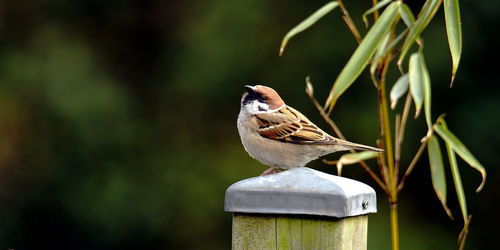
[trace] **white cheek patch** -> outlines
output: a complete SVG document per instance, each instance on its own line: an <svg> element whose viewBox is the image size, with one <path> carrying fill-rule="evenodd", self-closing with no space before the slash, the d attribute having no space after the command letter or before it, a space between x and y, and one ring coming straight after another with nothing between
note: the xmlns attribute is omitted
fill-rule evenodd
<svg viewBox="0 0 500 250"><path fill-rule="evenodd" d="M270 108L268 104L262 103L258 101L254 100L256 101L252 101L252 103L248 105L247 104L247 108L248 112L253 114L257 113L261 113L268 112Z"/></svg>
<svg viewBox="0 0 500 250"><path fill-rule="evenodd" d="M258 107L257 107L259 111L264 112L269 111L270 108L269 105L262 103L258 103Z"/></svg>

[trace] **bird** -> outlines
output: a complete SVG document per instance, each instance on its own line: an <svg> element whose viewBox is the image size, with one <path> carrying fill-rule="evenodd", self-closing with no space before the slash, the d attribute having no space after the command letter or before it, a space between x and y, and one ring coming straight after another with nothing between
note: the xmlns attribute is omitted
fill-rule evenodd
<svg viewBox="0 0 500 250"><path fill-rule="evenodd" d="M382 149L351 142L333 137L322 130L301 113L286 104L275 90L269 87L261 85L245 85L246 92L242 95L240 111L237 120L237 127L244 148L251 157L270 167L260 175L267 175L276 173L283 169L302 167L311 161L323 156L334 152L354 149L382 152Z"/></svg>

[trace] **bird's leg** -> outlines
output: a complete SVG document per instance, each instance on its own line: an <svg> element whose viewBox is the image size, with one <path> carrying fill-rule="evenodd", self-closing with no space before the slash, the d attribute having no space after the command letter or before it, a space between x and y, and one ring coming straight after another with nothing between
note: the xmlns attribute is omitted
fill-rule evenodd
<svg viewBox="0 0 500 250"><path fill-rule="evenodd" d="M264 171L261 175L261 176L265 176L267 175L279 173L281 171L278 169L279 167L275 165L271 167Z"/></svg>
<svg viewBox="0 0 500 250"><path fill-rule="evenodd" d="M270 174L276 174L281 172L279 168L277 166L277 168L273 170Z"/></svg>

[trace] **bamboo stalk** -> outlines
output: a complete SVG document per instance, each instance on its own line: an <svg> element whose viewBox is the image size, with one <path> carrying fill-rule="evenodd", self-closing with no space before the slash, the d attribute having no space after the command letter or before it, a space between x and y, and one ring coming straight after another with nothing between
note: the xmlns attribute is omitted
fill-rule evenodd
<svg viewBox="0 0 500 250"><path fill-rule="evenodd" d="M406 123L409 112L409 111L411 104L412 97L410 92L407 93L407 98L406 98L401 121L399 130L398 134L400 135L398 141L400 144L403 142L405 127L406 127Z"/></svg>
<svg viewBox="0 0 500 250"><path fill-rule="evenodd" d="M360 42L361 44L362 39L360 34L351 18L349 13L345 7L342 0L338 0L339 6L341 10L343 15L342 17L345 22L350 30L354 36L359 45Z"/></svg>
<svg viewBox="0 0 500 250"><path fill-rule="evenodd" d="M392 250L399 250L399 237L398 224L398 220L397 203L391 203L390 209L391 225L391 230L392 246Z"/></svg>
<svg viewBox="0 0 500 250"><path fill-rule="evenodd" d="M386 157L388 170L389 174L389 189L391 193L391 200L396 203L397 197L396 186L394 180L394 166L393 151L391 135L389 119L389 115L387 99L385 75L387 71L387 67L388 61L386 60L383 71L382 72L379 91L381 100L380 99L381 111L381 121L383 125L384 138L385 146L386 151L384 152Z"/></svg>
<svg viewBox="0 0 500 250"><path fill-rule="evenodd" d="M383 140L385 144L386 169L388 170L389 174L389 184L388 182L390 209L391 228L392 250L399 250L399 237L398 224L397 201L397 194L396 181L397 177L396 176L399 171L395 169L394 160L394 153L393 149L389 119L389 111L387 99L386 80L386 75L389 63L393 57L389 54L385 58L380 75L380 79L378 92L379 100L379 104L381 135L381 140Z"/></svg>
<svg viewBox="0 0 500 250"><path fill-rule="evenodd" d="M379 17L379 11L377 10L373 13L374 15L374 21L375 23L378 19ZM378 0L372 0L372 5L375 6L378 2Z"/></svg>
<svg viewBox="0 0 500 250"><path fill-rule="evenodd" d="M398 193L403 187L405 183L406 179L409 175L418 161L418 160L422 154L427 145L427 140L423 142L422 143L420 147L415 155L406 171L399 184L397 188Z"/></svg>
<svg viewBox="0 0 500 250"><path fill-rule="evenodd" d="M398 113L395 118L395 128L394 126L395 134L394 138L395 148L395 153L394 160L395 172L394 174L395 178L394 182L397 184L399 180L398 179L399 175L400 157L401 147L401 143L399 143L399 136L400 138L399 130L401 121L401 117Z"/></svg>

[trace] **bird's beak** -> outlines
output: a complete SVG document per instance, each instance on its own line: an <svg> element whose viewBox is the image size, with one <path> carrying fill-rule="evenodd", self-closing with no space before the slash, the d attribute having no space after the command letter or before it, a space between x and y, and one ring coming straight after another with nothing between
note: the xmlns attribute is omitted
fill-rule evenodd
<svg viewBox="0 0 500 250"><path fill-rule="evenodd" d="M256 87L254 86L248 85L246 85L244 86L246 90L250 93L255 93L256 89Z"/></svg>

